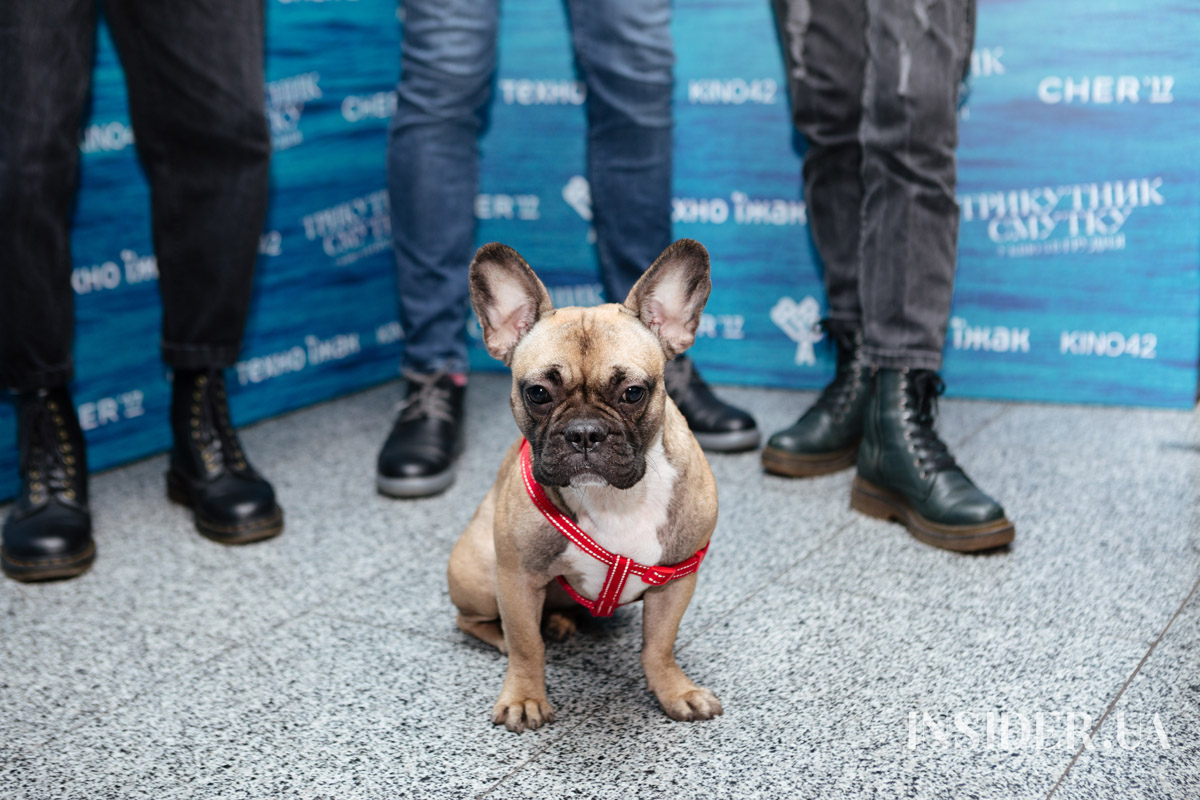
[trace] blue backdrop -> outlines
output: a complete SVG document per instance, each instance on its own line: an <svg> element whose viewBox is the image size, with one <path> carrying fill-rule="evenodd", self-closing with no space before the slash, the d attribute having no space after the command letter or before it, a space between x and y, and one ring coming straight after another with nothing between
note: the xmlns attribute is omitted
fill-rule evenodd
<svg viewBox="0 0 1200 800"><path fill-rule="evenodd" d="M952 395L990 398L1186 407L1195 401L1200 340L1200 207L1193 139L1200 126L1199 63L1200 16L1169 0L981 0L972 85L960 126L960 264L944 370ZM273 192L244 352L231 378L234 418L243 424L394 377L404 340L396 316L383 159L403 20L393 0L268 0L268 112L274 137ZM676 0L674 29L677 46L675 232L706 243L713 257L714 289L693 355L714 381L793 387L819 387L832 371L832 351L813 339L808 323L821 315L825 300L809 238L778 45L766 0ZM168 387L158 353L160 315L145 186L135 155L120 67L106 31L101 30L91 111L81 135L82 175L74 229L77 379L73 387L95 470L167 448ZM520 250L547 281L558 304L600 302L584 161L584 91L574 72L560 0L503 0L501 66L490 129L484 138L478 240L501 240ZM0 499L17 488L13 406L0 402ZM476 345L471 362L478 369L500 368Z"/></svg>

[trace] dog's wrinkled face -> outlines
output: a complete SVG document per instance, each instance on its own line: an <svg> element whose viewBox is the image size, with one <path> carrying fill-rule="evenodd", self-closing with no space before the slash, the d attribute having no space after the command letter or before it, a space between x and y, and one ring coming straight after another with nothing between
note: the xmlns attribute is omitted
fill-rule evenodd
<svg viewBox="0 0 1200 800"><path fill-rule="evenodd" d="M539 321L513 355L513 413L534 454L534 477L539 483L556 486L606 484L625 489L639 482L645 473L645 450L656 441L662 424L664 397L662 373L665 359L657 339L624 306L608 305L590 309L574 308L558 310Z"/></svg>
<svg viewBox="0 0 1200 800"><path fill-rule="evenodd" d="M471 294L489 352L511 366L513 374L512 410L520 428L532 446L534 479L545 485L567 486L608 485L624 490L638 483L646 472L646 451L657 441L662 425L666 395L662 377L665 361L690 346L710 289L707 251L695 241L681 240L669 247L641 278L623 304L555 310L543 285L516 252L500 244L482 246L471 267Z"/></svg>

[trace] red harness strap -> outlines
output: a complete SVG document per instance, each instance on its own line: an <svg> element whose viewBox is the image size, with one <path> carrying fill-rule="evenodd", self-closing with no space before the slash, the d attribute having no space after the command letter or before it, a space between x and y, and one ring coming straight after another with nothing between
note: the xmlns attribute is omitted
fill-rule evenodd
<svg viewBox="0 0 1200 800"><path fill-rule="evenodd" d="M684 561L668 566L649 566L638 563L627 557L610 552L599 545L572 520L556 508L542 488L533 478L530 446L527 440L522 440L520 453L522 477L530 499L547 520L569 540L590 556L609 567L599 596L593 601L583 597L570 586L563 576L557 576L557 580L570 596L582 605L595 617L607 617L612 615L630 574L637 575L647 584L658 586L696 571L707 553L708 544Z"/></svg>

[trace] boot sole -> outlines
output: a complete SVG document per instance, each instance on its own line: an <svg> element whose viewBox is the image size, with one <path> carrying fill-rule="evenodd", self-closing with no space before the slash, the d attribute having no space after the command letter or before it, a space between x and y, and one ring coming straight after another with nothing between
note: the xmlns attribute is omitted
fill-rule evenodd
<svg viewBox="0 0 1200 800"><path fill-rule="evenodd" d="M377 474L376 487L379 493L390 497L411 499L432 496L444 491L453 483L455 476L455 471L453 467L440 473L428 476L405 478L391 478Z"/></svg>
<svg viewBox="0 0 1200 800"><path fill-rule="evenodd" d="M94 543L90 543L81 553L58 558L34 561L25 561L11 558L7 553L0 551L0 568L5 576L21 582L38 582L76 577L89 569L95 560L96 551Z"/></svg>
<svg viewBox="0 0 1200 800"><path fill-rule="evenodd" d="M874 485L856 475L852 484L850 506L855 510L872 517L898 522L906 527L913 536L924 543L940 548L960 552L972 552L992 549L1006 545L1013 541L1015 533L1014 525L1006 518L973 525L943 525L929 520L912 508L901 495Z"/></svg>
<svg viewBox="0 0 1200 800"><path fill-rule="evenodd" d="M827 453L813 454L794 453L768 446L763 450L762 463L765 470L770 473L787 477L814 477L829 474L843 470L855 464L858 450L858 442L845 449Z"/></svg>
<svg viewBox="0 0 1200 800"><path fill-rule="evenodd" d="M707 433L693 432L694 437L704 450L716 452L739 452L757 448L761 440L761 434L756 427L751 429L721 433Z"/></svg>
<svg viewBox="0 0 1200 800"><path fill-rule="evenodd" d="M196 512L191 492L185 481L172 472L167 472L167 495L169 500L193 511L194 524L198 532L210 540L223 544L232 545L246 544L275 537L281 533L283 528L283 512L278 507L272 517L232 526L205 520Z"/></svg>

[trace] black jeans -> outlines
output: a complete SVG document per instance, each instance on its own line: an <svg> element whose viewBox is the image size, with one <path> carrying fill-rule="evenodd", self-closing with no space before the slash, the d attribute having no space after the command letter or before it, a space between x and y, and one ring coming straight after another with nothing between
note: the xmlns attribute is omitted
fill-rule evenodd
<svg viewBox="0 0 1200 800"><path fill-rule="evenodd" d="M236 360L248 309L257 247L266 212L270 142L264 111L263 0L105 0L104 9L125 71L137 148L150 184L153 236L164 308L162 351L165 362L180 369L228 366ZM81 120L90 86L97 13L95 0L3 0L0 4L0 384L17 390L65 384L72 376L73 301L68 219L76 186Z"/></svg>
<svg viewBox="0 0 1200 800"><path fill-rule="evenodd" d="M831 318L863 325L865 359L880 367L940 369L954 283L959 213L955 198L958 92L974 44L975 0L773 0L784 48L794 122L809 144L804 163L804 183L811 233L823 263Z"/></svg>

